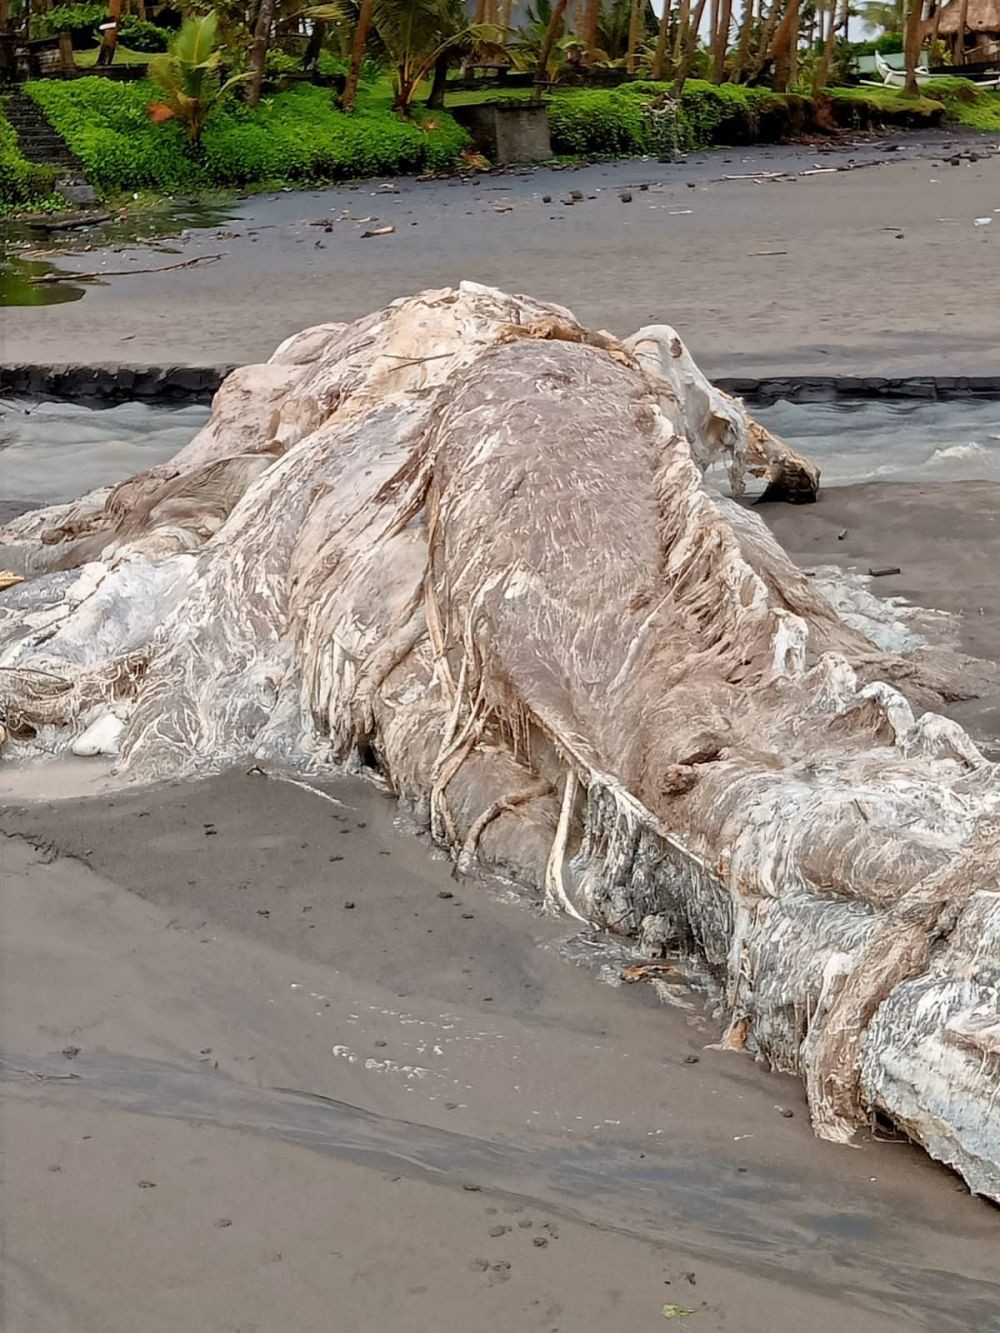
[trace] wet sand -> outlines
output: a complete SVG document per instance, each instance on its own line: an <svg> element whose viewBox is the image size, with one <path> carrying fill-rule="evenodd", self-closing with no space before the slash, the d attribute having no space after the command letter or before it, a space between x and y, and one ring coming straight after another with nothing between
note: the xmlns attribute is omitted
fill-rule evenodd
<svg viewBox="0 0 1000 1333"><path fill-rule="evenodd" d="M914 627L934 644L952 646L958 651L991 664L1000 662L1000 589L995 571L1000 567L1000 483L985 481L945 483L877 483L821 488L816 505L799 507L772 503L758 509L784 548L803 569L834 565L866 575L872 569L898 568L900 573L871 580L869 590L880 597L904 599L907 604L947 614ZM974 698L953 700L946 708L995 757L1000 757L1000 691L995 680Z"/></svg>
<svg viewBox="0 0 1000 1333"><path fill-rule="evenodd" d="M452 181L392 183L391 193L366 185L253 198L235 206L230 222L185 234L172 254L97 249L57 261L67 271L137 268L218 254L219 261L165 273L112 278L73 304L4 310L2 354L8 360L46 363L235 364L267 358L281 339L311 323L354 319L403 294L472 279L569 305L583 322L626 335L647 322L675 324L704 370L715 375L995 374L1000 353L1000 163L996 136L923 132L848 144L728 149L673 164L637 161ZM853 163L881 165L761 183L745 177L754 172L801 172ZM393 235L364 239L365 222L335 221L343 210L396 227ZM958 150L983 155L954 167L947 160ZM560 203L572 188L586 196L571 208Z"/></svg>
<svg viewBox="0 0 1000 1333"><path fill-rule="evenodd" d="M996 1211L968 1196L947 1173L904 1143L869 1141L852 1150L813 1140L798 1083L709 1047L718 1030L700 1004L664 1009L646 986L610 988L594 972L616 973L623 959L579 938L574 923L549 919L501 885L452 878L449 867L398 821L395 803L359 779L330 785L338 805L288 783L240 772L206 782L5 811L4 818L4 1130L7 1142L5 1327L13 1333L148 1333L176 1329L265 1331L539 1329L577 1333L663 1327L663 1306L692 1310L707 1333L1000 1328Z"/></svg>
<svg viewBox="0 0 1000 1333"><path fill-rule="evenodd" d="M627 954L568 920L551 920L504 884L453 879L449 865L407 827L390 799L361 780L336 779L320 794L242 769L205 783L100 794L103 769L76 760L19 777L0 769L0 814L5 1283L0 1323L11 1333L328 1333L467 1333L471 1329L592 1333L682 1326L710 1333L1000 1331L999 1216L913 1147L875 1135L848 1149L813 1139L800 1084L711 1046L719 1031L703 998L680 978L666 1007L648 986L613 986ZM713 373L994 373L999 349L1000 267L992 259L1000 222L972 231L971 219L1000 207L1000 159L936 169L944 142L899 138L901 162L763 186L720 175L886 154L883 145L820 156L808 149L733 150L678 167L639 163L457 183L407 184L384 198L346 189L247 201L227 231L190 234L183 256L225 250L222 262L166 275L112 280L72 306L5 312L3 354L12 360L239 361L267 356L282 336L312 321L352 318L405 291L471 276L569 303L583 319L624 333L647 321L670 319ZM965 652L1000 661L1000 486L987 483L830 487L815 506L760 510L800 563L901 567L873 589L958 614L949 631ZM341 207L397 223L395 236L362 241L353 222L326 232L306 224ZM972 729L1000 734L1000 697L953 705ZM77 268L149 261L138 251L77 256ZM571 208L540 203L576 187L601 194ZM618 186L650 183L622 204ZM85 799L54 800L75 785Z"/></svg>

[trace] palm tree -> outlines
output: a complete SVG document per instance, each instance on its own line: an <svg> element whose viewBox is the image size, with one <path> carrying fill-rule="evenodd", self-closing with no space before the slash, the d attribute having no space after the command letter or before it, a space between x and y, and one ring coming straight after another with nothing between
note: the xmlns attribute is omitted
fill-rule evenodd
<svg viewBox="0 0 1000 1333"><path fill-rule="evenodd" d="M200 141L206 120L213 107L230 87L249 78L248 74L237 75L222 84L219 68L222 52L217 46L218 16L213 12L205 16L189 18L172 39L167 53L155 56L149 62L148 77L163 93L163 101L151 103L149 109L150 118L157 122L176 118L186 125L189 142L196 145Z"/></svg>
<svg viewBox="0 0 1000 1333"><path fill-rule="evenodd" d="M394 107L407 116L418 85L434 71L437 75L437 101L443 100L444 77L448 68L463 61L490 59L506 64L508 58L504 44L504 31L496 24L469 23L462 0L374 0L372 21L380 40L396 69Z"/></svg>
<svg viewBox="0 0 1000 1333"><path fill-rule="evenodd" d="M549 18L543 35L536 68L536 99L542 86L548 80L550 59L563 25L565 11L569 0L555 0L555 4L550 7Z"/></svg>
<svg viewBox="0 0 1000 1333"><path fill-rule="evenodd" d="M893 33L903 33L908 7L907 0L863 0L857 9L866 33L886 32Z"/></svg>
<svg viewBox="0 0 1000 1333"><path fill-rule="evenodd" d="M671 5L670 0L662 0L662 11L659 19L657 38L650 73L650 77L655 81L660 81L664 78L667 58L667 48L671 18Z"/></svg>
<svg viewBox="0 0 1000 1333"><path fill-rule="evenodd" d="M260 102L265 64L277 7L277 0L260 0L250 53L249 85L246 99L249 106L256 107Z"/></svg>
<svg viewBox="0 0 1000 1333"><path fill-rule="evenodd" d="M374 11L374 0L362 0L353 37L351 59L347 79L341 101L342 110L350 112L354 108L361 69Z"/></svg>
<svg viewBox="0 0 1000 1333"><path fill-rule="evenodd" d="M97 64L101 66L108 66L112 64L117 47L118 30L120 22L122 4L120 0L109 0L108 9L108 16L104 28L101 45L98 53Z"/></svg>

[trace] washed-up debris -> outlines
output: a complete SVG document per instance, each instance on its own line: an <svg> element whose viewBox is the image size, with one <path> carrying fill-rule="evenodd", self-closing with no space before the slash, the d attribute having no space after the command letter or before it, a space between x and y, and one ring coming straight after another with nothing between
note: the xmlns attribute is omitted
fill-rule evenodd
<svg viewBox="0 0 1000 1333"><path fill-rule="evenodd" d="M32 230L47 231L60 231L80 229L101 224L111 220L112 213L104 211L76 212L51 214L41 217L27 219L28 225Z"/></svg>
<svg viewBox="0 0 1000 1333"><path fill-rule="evenodd" d="M869 568L869 575L874 578L901 574L901 568L893 566L887 566L885 567L875 567Z"/></svg>
<svg viewBox="0 0 1000 1333"><path fill-rule="evenodd" d="M48 273L28 278L31 283L37 285L52 283L99 281L109 277L128 276L144 274L152 274L190 268L199 264L207 264L217 262L224 257L222 253L205 256L197 256L184 261L164 266L123 269L111 269L88 272L77 272L57 274Z"/></svg>
<svg viewBox="0 0 1000 1333"><path fill-rule="evenodd" d="M361 234L362 238L378 237L395 233L395 227L390 224L376 228L364 230Z"/></svg>
<svg viewBox="0 0 1000 1333"><path fill-rule="evenodd" d="M993 217L985 216L976 218L973 221L976 227L991 225Z"/></svg>
<svg viewBox="0 0 1000 1333"><path fill-rule="evenodd" d="M658 979L679 973L676 965L662 961L650 961L627 966L620 972L620 978L623 982L632 983L644 980Z"/></svg>
<svg viewBox="0 0 1000 1333"><path fill-rule="evenodd" d="M0 592L24 582L23 577L9 570L0 570Z"/></svg>

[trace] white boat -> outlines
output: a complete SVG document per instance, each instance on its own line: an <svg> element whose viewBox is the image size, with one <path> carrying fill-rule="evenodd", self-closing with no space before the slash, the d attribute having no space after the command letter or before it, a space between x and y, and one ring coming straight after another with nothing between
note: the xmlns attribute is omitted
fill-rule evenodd
<svg viewBox="0 0 1000 1333"><path fill-rule="evenodd" d="M896 69L889 65L880 53L874 52L876 70L882 81L883 86L904 89L906 81L905 71ZM916 71L917 85L923 87L934 82L935 78L925 66L919 66ZM977 88L983 91L994 91L1000 88L1000 77L985 81L974 81Z"/></svg>

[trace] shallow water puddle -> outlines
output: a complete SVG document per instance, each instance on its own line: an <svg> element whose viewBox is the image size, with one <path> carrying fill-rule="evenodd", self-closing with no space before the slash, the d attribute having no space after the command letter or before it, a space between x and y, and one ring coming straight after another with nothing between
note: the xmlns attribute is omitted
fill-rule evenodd
<svg viewBox="0 0 1000 1333"><path fill-rule="evenodd" d="M101 250L101 264L109 268L120 266L108 263L106 250L146 243L153 253L181 253L177 248L153 244L158 238L182 236L189 229L206 229L223 225L235 215L231 200L170 200L163 205L117 216L84 227L60 228L56 219L39 218L5 222L0 229L0 308L42 306L78 300L84 296L88 286L107 285L99 278L88 278L84 284L72 271L58 265L60 257ZM52 276L59 281L37 281Z"/></svg>
<svg viewBox="0 0 1000 1333"><path fill-rule="evenodd" d="M871 482L950 482L974 480L1000 480L1000 400L975 398L937 401L913 400L844 399L795 403L784 400L768 405L753 405L754 416L767 428L794 446L820 467L824 486Z"/></svg>

